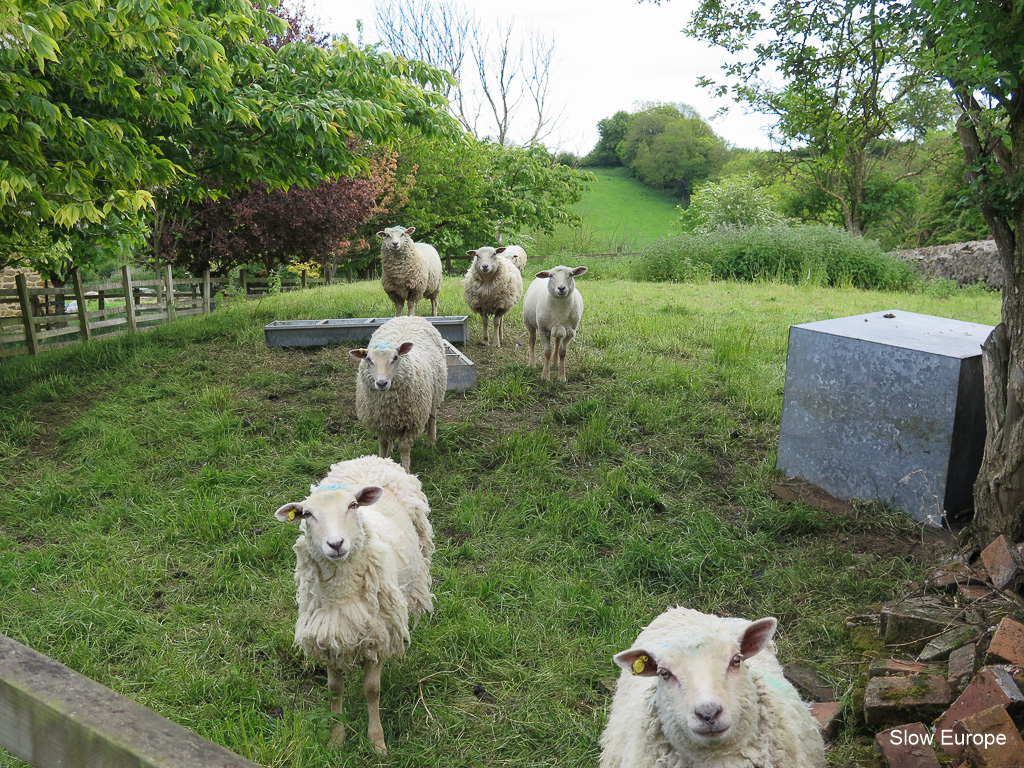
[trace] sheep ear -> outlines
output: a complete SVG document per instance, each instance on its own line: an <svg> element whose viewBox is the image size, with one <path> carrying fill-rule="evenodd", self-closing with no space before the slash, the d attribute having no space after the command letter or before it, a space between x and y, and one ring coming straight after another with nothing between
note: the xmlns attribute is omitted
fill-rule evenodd
<svg viewBox="0 0 1024 768"><path fill-rule="evenodd" d="M473 257L475 257L478 251L474 250L466 250L466 255Z"/></svg>
<svg viewBox="0 0 1024 768"><path fill-rule="evenodd" d="M744 658L748 658L758 653L766 647L771 640L777 628L777 620L773 617L767 617L754 622L749 625L740 639L740 653Z"/></svg>
<svg viewBox="0 0 1024 768"><path fill-rule="evenodd" d="M540 278L546 278L550 277L550 272L548 271L542 271L535 274L535 277Z"/></svg>
<svg viewBox="0 0 1024 768"><path fill-rule="evenodd" d="M588 267L584 266L580 266L573 269L571 273L574 276L580 276L588 271Z"/></svg>
<svg viewBox="0 0 1024 768"><path fill-rule="evenodd" d="M385 232L383 231L378 231L376 234L377 237L384 238L385 236Z"/></svg>
<svg viewBox="0 0 1024 768"><path fill-rule="evenodd" d="M349 356L355 359L362 360L367 357L367 350L364 348L360 348L358 349L353 349L348 352Z"/></svg>
<svg viewBox="0 0 1024 768"><path fill-rule="evenodd" d="M656 674L658 666L655 657L644 649L629 649L613 656L614 662L623 669L628 671L637 676L650 677Z"/></svg>
<svg viewBox="0 0 1024 768"><path fill-rule="evenodd" d="M495 251L496 254L500 254L505 251L508 248L504 246L503 247L497 248Z"/></svg>
<svg viewBox="0 0 1024 768"><path fill-rule="evenodd" d="M410 227L405 230L405 234L411 235L415 232L416 228L414 227Z"/></svg>
<svg viewBox="0 0 1024 768"><path fill-rule="evenodd" d="M301 503L289 503L279 508L275 513L275 517L282 522L290 522L307 517L308 515Z"/></svg>
<svg viewBox="0 0 1024 768"><path fill-rule="evenodd" d="M355 498L356 502L361 506L368 506L377 502L383 494L383 488L376 486L367 486L356 493Z"/></svg>
<svg viewBox="0 0 1024 768"><path fill-rule="evenodd" d="M412 341L406 341L399 346L397 350L399 355L404 355L411 351L414 345Z"/></svg>

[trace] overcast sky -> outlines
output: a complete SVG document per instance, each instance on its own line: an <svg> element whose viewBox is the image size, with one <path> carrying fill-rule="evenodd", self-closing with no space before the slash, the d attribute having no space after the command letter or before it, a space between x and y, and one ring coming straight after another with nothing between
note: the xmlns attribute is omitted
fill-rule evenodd
<svg viewBox="0 0 1024 768"><path fill-rule="evenodd" d="M682 31L696 0L668 0L660 5L632 0L515 0L506 3L493 0L460 0L487 23L497 16L514 18L517 27L530 28L554 38L557 53L552 87L555 98L566 107L560 134L545 141L548 147L586 155L598 140L596 123L620 110L633 111L638 101L682 102L693 106L727 142L742 148L769 148L767 117L745 113L744 107L727 100L715 100L696 83L700 75L718 76L725 54L685 36ZM374 27L374 0L307 0L307 7L315 10L329 30L356 38L356 19L364 21L363 41L370 44L380 39ZM715 112L722 106L730 108L728 116L716 119Z"/></svg>

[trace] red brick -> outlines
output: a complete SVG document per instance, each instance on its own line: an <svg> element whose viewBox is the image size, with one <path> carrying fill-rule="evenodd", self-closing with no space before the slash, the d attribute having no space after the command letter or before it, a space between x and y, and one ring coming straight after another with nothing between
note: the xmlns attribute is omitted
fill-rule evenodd
<svg viewBox="0 0 1024 768"><path fill-rule="evenodd" d="M977 644L970 643L952 651L949 658L947 680L953 692L960 692L965 688L974 675L977 658Z"/></svg>
<svg viewBox="0 0 1024 768"><path fill-rule="evenodd" d="M963 751L977 768L1024 768L1024 741L1006 710L999 705L962 719L957 725L955 738L985 736L992 741L978 745L970 738Z"/></svg>
<svg viewBox="0 0 1024 768"><path fill-rule="evenodd" d="M935 589L944 590L959 584L968 585L977 585L986 583L988 574L984 575L967 564L959 562L953 562L945 565L930 573L926 578L926 585Z"/></svg>
<svg viewBox="0 0 1024 768"><path fill-rule="evenodd" d="M837 734L841 723L842 705L837 702L814 702L810 704L810 712L817 722L819 731L826 742L831 741Z"/></svg>
<svg viewBox="0 0 1024 768"><path fill-rule="evenodd" d="M987 598L991 595L998 594L991 586L960 584L956 587L959 594L966 603L970 603Z"/></svg>
<svg viewBox="0 0 1024 768"><path fill-rule="evenodd" d="M955 744L942 744L943 732L952 733L954 724L963 719L994 706L1020 706L1024 701L1024 696L1006 669L996 666L989 666L983 668L972 680L964 691L942 716L938 724L936 732L939 737L937 741L946 753L959 757L963 748Z"/></svg>
<svg viewBox="0 0 1024 768"><path fill-rule="evenodd" d="M807 665L794 662L785 665L783 671L785 676L806 699L817 702L830 702L835 701L835 695L832 688L823 677Z"/></svg>
<svg viewBox="0 0 1024 768"><path fill-rule="evenodd" d="M876 735L875 746L891 768L939 768L940 764L931 745L933 737L923 723L918 722L899 726Z"/></svg>
<svg viewBox="0 0 1024 768"><path fill-rule="evenodd" d="M1005 662L1013 664L1024 664L1024 625L1006 616L1000 622L993 636L988 652L988 660L998 663Z"/></svg>
<svg viewBox="0 0 1024 768"><path fill-rule="evenodd" d="M1015 588L1024 575L1024 560L1016 545L1011 545L1002 534L989 544L981 553L981 557L993 585L998 589L1003 589L1009 586Z"/></svg>
<svg viewBox="0 0 1024 768"><path fill-rule="evenodd" d="M942 713L948 705L951 698L948 684L944 676L923 674L904 677L877 677L870 680L865 693L865 722L870 725L897 723L918 719L930 719Z"/></svg>

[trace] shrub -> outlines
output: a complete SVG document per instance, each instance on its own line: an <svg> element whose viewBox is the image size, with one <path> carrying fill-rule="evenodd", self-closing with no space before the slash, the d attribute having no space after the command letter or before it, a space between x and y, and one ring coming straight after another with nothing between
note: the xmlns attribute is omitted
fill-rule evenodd
<svg viewBox="0 0 1024 768"><path fill-rule="evenodd" d="M751 173L704 184L695 191L687 208L681 214L674 226L678 231L699 234L711 234L726 228L745 228L770 226L783 223L784 217L776 210L770 194L763 188L758 187Z"/></svg>
<svg viewBox="0 0 1024 768"><path fill-rule="evenodd" d="M896 290L908 288L917 278L911 267L894 256L884 253L875 241L852 236L843 230L826 226L766 227L721 229L710 235L688 234L665 238L646 246L630 266L631 279L650 281L688 281L707 277L748 281L767 280L824 285L850 285L862 288Z"/></svg>

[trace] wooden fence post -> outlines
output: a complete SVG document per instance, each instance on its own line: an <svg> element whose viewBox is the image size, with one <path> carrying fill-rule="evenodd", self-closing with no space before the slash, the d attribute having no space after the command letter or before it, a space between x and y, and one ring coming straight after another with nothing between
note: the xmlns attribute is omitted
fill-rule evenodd
<svg viewBox="0 0 1024 768"><path fill-rule="evenodd" d="M241 285L241 291L244 299L248 297L248 280L247 271L243 268L240 272L239 278Z"/></svg>
<svg viewBox="0 0 1024 768"><path fill-rule="evenodd" d="M307 287L307 274L306 270L302 270L301 275L301 287L304 291Z"/></svg>
<svg viewBox="0 0 1024 768"><path fill-rule="evenodd" d="M130 332L137 332L137 322L135 312L135 306L132 288L130 269L127 264L122 267L122 282L126 305L126 314Z"/></svg>
<svg viewBox="0 0 1024 768"><path fill-rule="evenodd" d="M175 298L173 282L172 269L170 265L165 266L164 280L165 288L167 295L167 307L168 321L176 319L175 306Z"/></svg>
<svg viewBox="0 0 1024 768"><path fill-rule="evenodd" d="M202 281L202 295L203 313L209 314L212 310L212 289L210 269L206 269L203 273Z"/></svg>
<svg viewBox="0 0 1024 768"><path fill-rule="evenodd" d="M39 348L31 300L29 295L26 275L23 273L16 274L16 285L20 302L26 341L30 354L38 354Z"/></svg>
<svg viewBox="0 0 1024 768"><path fill-rule="evenodd" d="M92 333L88 317L86 301L81 277L81 273L78 267L75 267L72 272L74 290L78 307L78 312L80 329L80 333L83 340L87 341L91 339Z"/></svg>

